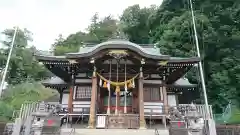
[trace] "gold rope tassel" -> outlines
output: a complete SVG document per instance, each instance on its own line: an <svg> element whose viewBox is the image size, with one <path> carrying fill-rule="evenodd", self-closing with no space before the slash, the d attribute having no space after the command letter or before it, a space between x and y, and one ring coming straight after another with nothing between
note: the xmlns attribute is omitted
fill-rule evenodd
<svg viewBox="0 0 240 135"><path fill-rule="evenodd" d="M116 91L115 89L116 94L118 92L120 92L120 86L116 86Z"/></svg>
<svg viewBox="0 0 240 135"><path fill-rule="evenodd" d="M130 80L128 87L131 88L133 87L132 82Z"/></svg>

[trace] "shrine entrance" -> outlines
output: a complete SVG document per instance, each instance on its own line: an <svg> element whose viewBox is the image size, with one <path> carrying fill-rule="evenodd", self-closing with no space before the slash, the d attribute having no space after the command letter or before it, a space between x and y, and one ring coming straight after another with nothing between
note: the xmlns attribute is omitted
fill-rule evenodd
<svg viewBox="0 0 240 135"><path fill-rule="evenodd" d="M105 127L103 128L114 129L135 129L139 128L139 121L138 119L139 115L136 108L135 107L138 100L137 101L137 97L134 97L133 94L134 92L132 91L136 91L138 90L134 89L127 91L121 89L119 93L118 91L117 94L114 89L110 89L110 92L109 92L105 89L100 89L105 92L101 92L100 94L100 98L102 99L101 109L100 114L106 114L105 123ZM110 104L109 102L110 100ZM135 101L135 105L134 103Z"/></svg>
<svg viewBox="0 0 240 135"><path fill-rule="evenodd" d="M118 113L121 113L136 114L137 112L135 105L136 106L134 103L137 101L137 97L134 97L133 94L135 92L132 92L137 90L135 89L130 90L132 91L127 91L121 90L118 95L118 93L116 93L114 89L111 89L110 92L108 90L101 88L100 93L101 108L99 113L107 114L115 114L116 110L117 110ZM117 106L116 104L118 101L116 100L120 100ZM116 97L119 96L119 99ZM110 102L110 103L107 102L111 101ZM110 112L107 111L109 110Z"/></svg>

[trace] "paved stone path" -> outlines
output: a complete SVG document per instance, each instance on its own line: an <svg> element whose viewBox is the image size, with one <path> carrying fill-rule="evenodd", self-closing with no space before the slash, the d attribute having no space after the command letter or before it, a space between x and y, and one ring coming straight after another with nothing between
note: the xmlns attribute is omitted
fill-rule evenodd
<svg viewBox="0 0 240 135"><path fill-rule="evenodd" d="M75 133L70 134L73 135L155 135L155 130L153 129L138 129L140 130L132 129L75 129ZM69 129L63 128L61 132L61 135L69 135L72 129L68 128ZM160 129L158 130L159 134L160 135L169 135L168 132L168 130Z"/></svg>

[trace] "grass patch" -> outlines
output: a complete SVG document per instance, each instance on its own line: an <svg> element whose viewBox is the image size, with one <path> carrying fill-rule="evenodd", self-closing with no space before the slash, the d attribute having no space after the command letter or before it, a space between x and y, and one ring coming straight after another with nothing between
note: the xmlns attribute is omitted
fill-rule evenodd
<svg viewBox="0 0 240 135"><path fill-rule="evenodd" d="M227 122L227 124L240 124L240 109L236 107L233 107L232 112L232 116L230 118Z"/></svg>

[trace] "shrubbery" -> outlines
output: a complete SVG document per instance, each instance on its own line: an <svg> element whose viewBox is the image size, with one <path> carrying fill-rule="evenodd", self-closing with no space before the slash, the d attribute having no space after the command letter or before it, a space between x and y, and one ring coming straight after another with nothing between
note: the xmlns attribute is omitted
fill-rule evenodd
<svg viewBox="0 0 240 135"><path fill-rule="evenodd" d="M41 101L47 99L52 96L56 94L58 94L56 90L54 90L46 88L39 83L37 82L33 82L35 83L24 83L17 85L13 86L9 86L9 88L5 90L4 94L1 100L0 101L0 121L7 121L11 120L12 116L14 111L20 110L22 104L26 101Z"/></svg>

